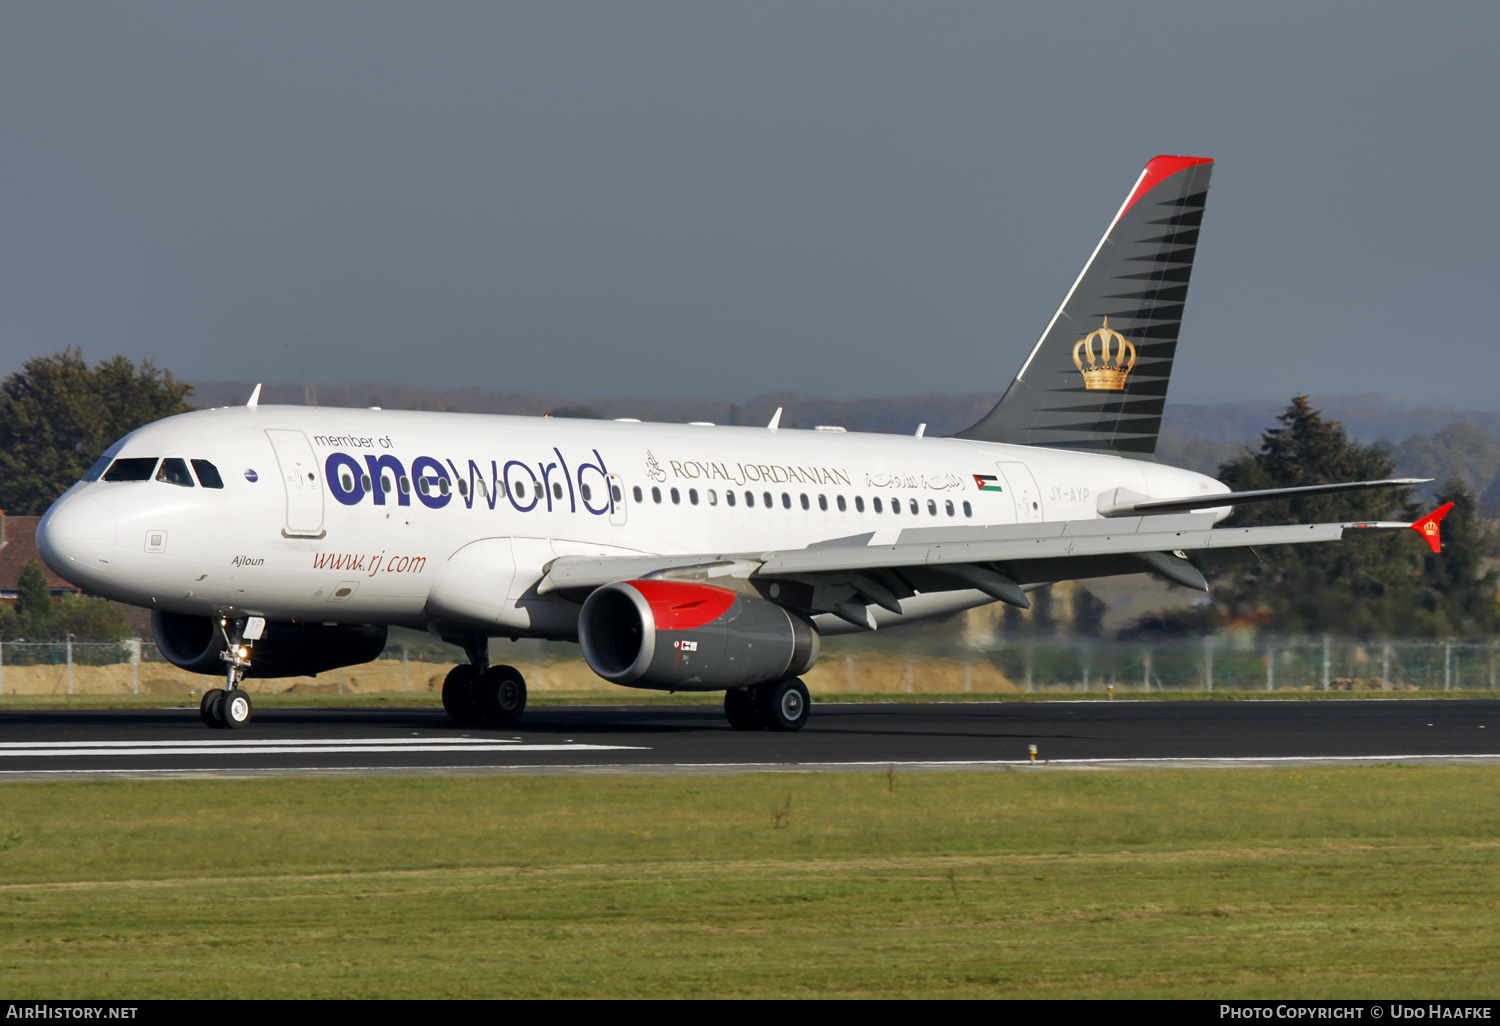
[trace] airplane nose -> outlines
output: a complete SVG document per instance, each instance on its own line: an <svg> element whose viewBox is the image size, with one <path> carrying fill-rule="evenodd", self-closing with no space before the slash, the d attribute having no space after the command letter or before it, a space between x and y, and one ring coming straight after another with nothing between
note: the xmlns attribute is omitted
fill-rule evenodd
<svg viewBox="0 0 1500 1026"><path fill-rule="evenodd" d="M115 514L94 499L82 496L75 496L58 500L38 524L36 539L39 552L53 571L77 585L80 574L89 576L106 573L114 552L116 540Z"/></svg>

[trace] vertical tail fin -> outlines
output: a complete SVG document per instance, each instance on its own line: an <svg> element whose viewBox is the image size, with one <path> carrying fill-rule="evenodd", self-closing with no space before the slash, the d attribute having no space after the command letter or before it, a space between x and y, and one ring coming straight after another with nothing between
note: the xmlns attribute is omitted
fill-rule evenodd
<svg viewBox="0 0 1500 1026"><path fill-rule="evenodd" d="M983 419L954 437L980 440L1146 456L1154 454L1212 169L1211 159L1160 155L1149 162L1073 286L1001 400Z"/></svg>

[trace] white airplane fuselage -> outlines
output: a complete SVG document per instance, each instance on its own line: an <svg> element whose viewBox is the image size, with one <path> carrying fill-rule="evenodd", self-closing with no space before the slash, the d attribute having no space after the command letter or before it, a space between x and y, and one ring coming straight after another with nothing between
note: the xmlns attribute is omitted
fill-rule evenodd
<svg viewBox="0 0 1500 1026"><path fill-rule="evenodd" d="M40 550L55 569L91 593L165 612L325 623L374 623L425 629L444 626L495 636L576 639L578 603L534 589L554 557L584 555L759 554L870 534L870 545L894 543L903 531L1090 519L1115 489L1141 496L1213 495L1227 491L1218 481L1190 471L1116 456L965 440L757 427L700 426L423 412L260 406L197 411L156 422L129 434L107 457L209 462L224 486L204 487L200 473L172 484L165 463L145 481L109 481L92 472L56 502L37 529ZM482 566L488 595L482 610L455 613L441 599L450 566ZM950 591L920 597L897 615L880 611L882 627L993 601L979 591ZM824 634L856 629L832 616L816 620Z"/></svg>

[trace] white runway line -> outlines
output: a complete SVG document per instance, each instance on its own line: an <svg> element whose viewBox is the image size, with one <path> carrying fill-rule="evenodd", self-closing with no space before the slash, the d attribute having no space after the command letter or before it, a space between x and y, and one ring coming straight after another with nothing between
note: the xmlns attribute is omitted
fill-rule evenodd
<svg viewBox="0 0 1500 1026"><path fill-rule="evenodd" d="M520 739L456 737L411 737L407 738L347 738L267 740L263 739L228 739L217 741L192 740L144 741L60 741L38 742L0 742L0 750L63 746L78 748L165 747L211 744L220 747L249 746L271 744L282 746L382 744L397 745L403 744L432 745L461 744L516 744Z"/></svg>
<svg viewBox="0 0 1500 1026"><path fill-rule="evenodd" d="M1252 763L1383 762L1440 759L1499 760L1500 753L1450 754L1429 753L1424 754L1331 756L1254 756L1232 757L1198 756L1161 757L1147 756L1107 757L1089 757L1031 760L1024 758L997 760L868 760L765 764L808 767L825 766L836 767L933 766L993 766L1096 765L1121 763L1136 764L1164 764L1181 763L1234 765ZM696 765L723 767L743 764L721 763L701 763Z"/></svg>
<svg viewBox="0 0 1500 1026"><path fill-rule="evenodd" d="M1305 757L1151 760L1079 760L1066 762L968 761L905 761L806 763L706 763L500 764L428 766L392 765L208 768L135 768L122 765L84 769L0 769L0 783L62 779L242 779L388 776L567 775L620 776L848 773L892 769L908 772L952 771L1025 772L1060 772L1186 770L1253 768L1313 767L1330 765L1500 765L1500 755L1447 755L1309 758Z"/></svg>
<svg viewBox="0 0 1500 1026"><path fill-rule="evenodd" d="M0 758L75 757L123 757L205 755L225 756L254 754L293 755L367 753L538 752L565 751L648 750L640 746L603 745L574 743L528 744L505 739L439 738L368 738L364 739L311 739L276 741L255 740L183 741L16 742L0 743Z"/></svg>

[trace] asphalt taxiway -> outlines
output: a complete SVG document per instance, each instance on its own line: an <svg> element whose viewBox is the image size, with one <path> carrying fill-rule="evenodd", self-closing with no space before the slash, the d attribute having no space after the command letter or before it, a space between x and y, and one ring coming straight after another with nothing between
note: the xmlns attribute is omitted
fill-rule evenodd
<svg viewBox="0 0 1500 1026"><path fill-rule="evenodd" d="M232 732L208 730L193 709L81 711L14 711L0 714L0 780L133 776L238 776L339 773L652 772L725 772L834 769L1002 767L1031 763L1031 746L1045 767L1246 765L1330 761L1500 761L1500 700L1360 700L1342 701L1066 701L1027 703L816 703L808 727L796 734L733 731L713 706L603 706L533 707L510 729L458 728L436 709L262 709L248 729Z"/></svg>

